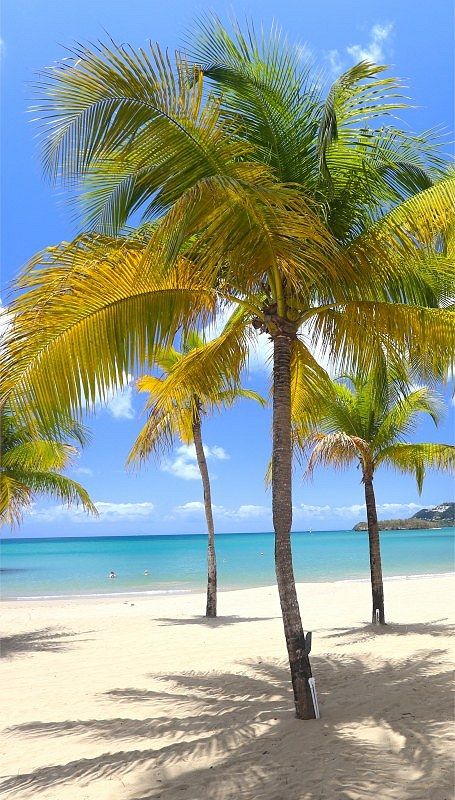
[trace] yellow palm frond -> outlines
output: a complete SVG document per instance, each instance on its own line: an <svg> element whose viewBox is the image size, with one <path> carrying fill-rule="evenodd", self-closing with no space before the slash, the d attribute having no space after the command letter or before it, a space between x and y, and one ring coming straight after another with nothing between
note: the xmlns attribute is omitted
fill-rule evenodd
<svg viewBox="0 0 455 800"><path fill-rule="evenodd" d="M409 305L370 301L355 301L330 307L315 309L311 313L310 324L312 341L331 362L339 372L351 374L359 371L365 374L381 365L386 357L392 364L407 359L418 365L422 375L445 377L453 362L455 342L455 316L450 309L431 309Z"/></svg>
<svg viewBox="0 0 455 800"><path fill-rule="evenodd" d="M52 249L43 255L40 263L32 265L19 282L24 291L10 307L15 321L8 335L2 392L13 395L25 414L30 406L49 419L55 418L57 409L68 412L92 405L114 387L122 387L129 373L152 362L154 347L171 344L177 329L182 325L184 330L198 318L209 320L215 308L216 295L199 282L187 261L181 260L164 275L153 275L150 267L143 267L144 249L129 243L95 239L79 239L71 245Z"/></svg>
<svg viewBox="0 0 455 800"><path fill-rule="evenodd" d="M5 470L0 475L0 525L5 524L14 527L20 524L25 511L31 507L32 503L32 492L30 488L12 475L7 474Z"/></svg>

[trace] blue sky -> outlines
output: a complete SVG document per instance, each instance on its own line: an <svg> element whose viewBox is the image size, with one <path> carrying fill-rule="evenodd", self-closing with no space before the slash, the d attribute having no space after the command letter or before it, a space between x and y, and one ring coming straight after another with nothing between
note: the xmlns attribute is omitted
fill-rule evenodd
<svg viewBox="0 0 455 800"><path fill-rule="evenodd" d="M318 4L293 0L276 5L268 0L233 3L190 4L183 0L153 1L79 0L76 4L59 0L4 0L1 30L3 83L2 98L2 283L5 297L8 282L32 254L44 246L70 238L78 231L61 194L42 179L36 135L37 131L27 110L32 99L32 85L39 69L65 56L63 45L105 38L107 32L117 40L138 46L155 39L172 50L180 44L198 14L214 9L224 20L233 15L268 27L275 19L296 45L307 46L317 63L334 75L362 57L393 65L393 72L404 79L416 107L405 116L411 129L424 130L439 124L451 129L454 116L453 90L452 3L448 0L417 4L411 0L390 1L319 0ZM16 536L101 535L203 532L202 499L193 453L178 447L162 465L153 462L139 474L124 471L124 463L130 446L141 427L143 399L129 388L89 420L94 438L68 473L85 485L99 505L100 519L92 522L78 511L67 512L52 502L39 501ZM204 434L212 476L216 526L220 532L271 530L270 495L264 488L263 477L270 450L270 412L244 401L235 408L206 421ZM348 528L364 517L362 489L357 469L342 474L319 470L311 484L304 484L297 473L294 486L294 530ZM383 471L376 476L377 498L381 517L408 516L423 505L431 505L453 498L453 481L436 473L429 474L421 499L412 480ZM453 407L448 403L448 416L437 431L429 421L423 421L414 439L424 441L453 441ZM246 385L266 394L268 390L268 367L265 346L254 357Z"/></svg>

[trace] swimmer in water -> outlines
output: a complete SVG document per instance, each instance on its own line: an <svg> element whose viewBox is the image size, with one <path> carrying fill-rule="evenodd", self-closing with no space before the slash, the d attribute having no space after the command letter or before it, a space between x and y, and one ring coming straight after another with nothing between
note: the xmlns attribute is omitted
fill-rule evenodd
<svg viewBox="0 0 455 800"><path fill-rule="evenodd" d="M145 570L144 573L145 576L149 575L149 571L147 570Z"/></svg>
<svg viewBox="0 0 455 800"><path fill-rule="evenodd" d="M117 577L115 572L111 570L108 575L109 579L112 579Z"/></svg>

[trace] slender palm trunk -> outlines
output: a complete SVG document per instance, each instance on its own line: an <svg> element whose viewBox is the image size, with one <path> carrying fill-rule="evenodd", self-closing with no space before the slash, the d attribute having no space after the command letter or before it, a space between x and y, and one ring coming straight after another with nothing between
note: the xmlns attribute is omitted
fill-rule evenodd
<svg viewBox="0 0 455 800"><path fill-rule="evenodd" d="M296 715L300 719L309 719L315 716L308 679L312 676L309 656L305 651L305 637L302 625L295 584L292 559L290 532L292 523L292 450L291 431L291 385L290 378L291 340L288 335L278 333L274 338L273 401L272 499L275 540L275 566L293 689Z"/></svg>
<svg viewBox="0 0 455 800"><path fill-rule="evenodd" d="M207 559L208 570L206 614L207 617L217 617L217 574L215 544L215 537L212 508L210 481L209 476L206 458L204 452L201 431L201 424L199 416L193 423L193 435L196 452L197 460L202 480L203 488L205 513L208 536Z"/></svg>
<svg viewBox="0 0 455 800"><path fill-rule="evenodd" d="M372 620L373 624L385 624L383 581L381 559L379 534L375 496L373 486L373 477L369 475L364 475L365 500L366 504L369 539L370 570L371 576L372 598Z"/></svg>

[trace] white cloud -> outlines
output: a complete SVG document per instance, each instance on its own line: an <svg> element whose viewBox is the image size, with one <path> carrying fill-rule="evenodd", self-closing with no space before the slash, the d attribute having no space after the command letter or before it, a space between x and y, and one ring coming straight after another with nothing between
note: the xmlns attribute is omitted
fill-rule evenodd
<svg viewBox="0 0 455 800"><path fill-rule="evenodd" d="M271 516L271 508L259 505L245 504L240 506L234 510L225 512L225 516L240 519L248 519L266 516Z"/></svg>
<svg viewBox="0 0 455 800"><path fill-rule="evenodd" d="M230 457L222 447L215 445L210 448L204 445L204 451L207 457L212 457L219 460L228 460Z"/></svg>
<svg viewBox="0 0 455 800"><path fill-rule="evenodd" d="M172 474L184 480L200 480L200 474L197 463L196 451L194 445L180 445L174 452L173 458L165 459L161 465L161 470ZM217 445L210 447L204 444L204 452L207 459L224 460L229 459L229 456L223 448Z"/></svg>
<svg viewBox="0 0 455 800"><path fill-rule="evenodd" d="M330 72L332 77L336 77L342 73L343 69L343 65L341 57L339 51L336 49L334 49L329 51L326 57L328 61L329 65Z"/></svg>
<svg viewBox="0 0 455 800"><path fill-rule="evenodd" d="M204 513L204 503L200 501L191 501L184 504L178 506L173 509L173 512L183 516L192 515L200 515ZM220 509L223 510L222 507L212 506L213 514Z"/></svg>
<svg viewBox="0 0 455 800"><path fill-rule="evenodd" d="M98 501L94 503L98 511L99 516L88 515L80 506L76 507L68 507L64 505L59 505L44 509L37 510L33 509L28 513L36 520L49 522L61 520L68 520L79 523L84 522L110 522L133 521L150 517L155 507L153 503L149 502L125 503L117 503Z"/></svg>
<svg viewBox="0 0 455 800"><path fill-rule="evenodd" d="M364 60L377 64L383 62L384 58L384 52L386 43L393 29L393 23L388 23L384 25L377 23L372 27L370 34L370 39L366 45L356 44L347 47L347 52L355 63Z"/></svg>
<svg viewBox="0 0 455 800"><path fill-rule="evenodd" d="M382 513L386 514L389 513L408 512L411 514L422 508L427 507L420 503L418 504L410 502L412 503L386 503L378 504L377 509L378 513Z"/></svg>
<svg viewBox="0 0 455 800"><path fill-rule="evenodd" d="M112 388L108 389L103 395L97 391L95 403L95 411L102 410L107 411L110 415L116 419L133 419L135 415L132 403L133 375L124 373L124 381L127 385L123 389L119 390Z"/></svg>
<svg viewBox="0 0 455 800"><path fill-rule="evenodd" d="M323 519L329 517L354 518L365 517L366 513L365 505L363 503L344 506L334 506L326 505L322 506L301 504L293 508L293 514L295 519L306 518L314 518ZM379 516L392 518L403 513L410 516L425 505L412 503L387 503L377 504L377 511Z"/></svg>
<svg viewBox="0 0 455 800"><path fill-rule="evenodd" d="M330 513L332 509L329 505L321 506L315 505L302 504L293 507L293 517L296 519L308 517L314 517L319 518L325 516Z"/></svg>
<svg viewBox="0 0 455 800"><path fill-rule="evenodd" d="M94 474L92 469L88 467L76 467L78 468L73 468L73 473L80 475L93 476Z"/></svg>
<svg viewBox="0 0 455 800"><path fill-rule="evenodd" d="M128 386L123 390L114 394L107 404L106 409L114 418L118 419L122 418L127 419L134 419L134 410L132 404L132 387Z"/></svg>
<svg viewBox="0 0 455 800"><path fill-rule="evenodd" d="M349 60L355 63L364 60L375 63L383 63L387 56L388 43L393 30L393 23L389 23L383 24L377 23L370 29L369 40L366 45L360 44L353 44L348 46L343 54L337 49L330 50L325 56L328 63L329 71L331 78L335 79L348 68L347 58L349 55Z"/></svg>
<svg viewBox="0 0 455 800"><path fill-rule="evenodd" d="M264 506L244 504L234 509L228 509L222 506L216 505L212 505L213 515L219 519L236 519L243 520L269 516L271 512L270 508ZM173 512L177 514L186 516L193 515L202 515L204 512L204 504L200 501L191 501L173 508Z"/></svg>

